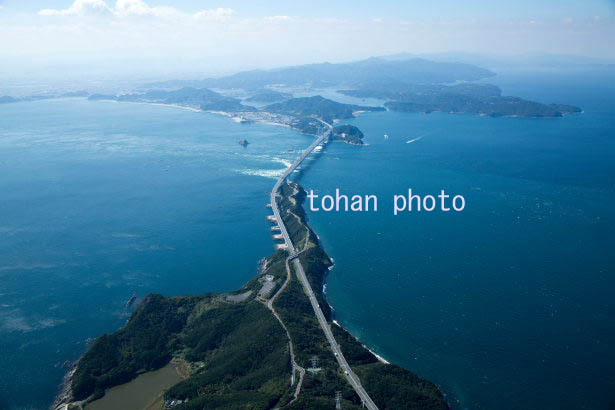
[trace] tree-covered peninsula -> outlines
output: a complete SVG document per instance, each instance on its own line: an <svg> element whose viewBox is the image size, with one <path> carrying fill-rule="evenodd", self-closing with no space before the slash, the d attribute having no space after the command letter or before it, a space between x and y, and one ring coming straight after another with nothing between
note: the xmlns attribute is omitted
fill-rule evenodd
<svg viewBox="0 0 615 410"><path fill-rule="evenodd" d="M351 125L339 125L334 127L331 131L331 136L333 140L337 140L345 142L352 145L362 145L364 144L363 140L364 136L363 132L355 126Z"/></svg>
<svg viewBox="0 0 615 410"><path fill-rule="evenodd" d="M196 88L186 87L176 90L149 90L143 93L137 93L117 95L94 94L89 96L89 100L110 100L124 102L156 103L174 105L179 105L209 111L222 111L227 112L250 111L254 111L255 108L241 104L240 100L230 97L228 97L214 91L204 88L198 89Z"/></svg>
<svg viewBox="0 0 615 410"><path fill-rule="evenodd" d="M335 406L335 396L339 391L341 404L346 409L361 409L361 401L345 378L317 321L307 296L293 270L289 278L286 268L287 251L278 250L264 262L258 275L239 290L228 294L206 294L197 296L169 297L150 295L137 307L127 324L117 332L99 337L75 366L65 403L86 404L103 397L109 388L128 382L141 373L159 369L173 360L185 369L184 379L164 393L164 400L178 410L227 409L329 409ZM375 403L382 409L447 410L448 406L442 394L435 385L398 366L382 362L346 331L331 321L332 314L322 292L317 292L317 298L346 359ZM281 213L293 241L302 252L300 258L313 289L321 289L331 262L306 222L302 204L306 194L298 185L290 183L282 186ZM294 359L304 372L290 384L292 369L289 338L294 346Z"/></svg>
<svg viewBox="0 0 615 410"><path fill-rule="evenodd" d="M346 104L341 103L316 95L318 96L296 98L266 106L263 110L269 112L296 116L299 117L314 117L319 118L326 122L332 123L334 120L343 119L354 118L354 112L361 111L384 111L383 107L371 107Z"/></svg>
<svg viewBox="0 0 615 410"><path fill-rule="evenodd" d="M502 96L500 88L494 85L466 83L451 86L445 85L417 85L389 84L377 88L372 85L367 85L362 88L350 90L341 90L340 92L347 95L360 98L378 98L386 101L385 106L392 111L429 113L434 112L461 113L477 114L494 117L505 116L528 117L561 117L567 114L582 112L580 108L562 104L545 104L509 96Z"/></svg>

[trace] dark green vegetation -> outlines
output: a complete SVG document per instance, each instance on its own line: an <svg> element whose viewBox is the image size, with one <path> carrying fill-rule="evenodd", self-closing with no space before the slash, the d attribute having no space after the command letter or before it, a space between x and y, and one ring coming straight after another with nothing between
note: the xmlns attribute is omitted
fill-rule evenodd
<svg viewBox="0 0 615 410"><path fill-rule="evenodd" d="M383 107L366 107L340 103L318 96L306 97L296 98L264 107L264 111L300 117L316 117L330 123L337 119L346 119L354 117L353 112L358 111L383 111Z"/></svg>
<svg viewBox="0 0 615 410"><path fill-rule="evenodd" d="M266 89L264 90L258 91L248 98L245 100L249 102L272 103L282 101L292 98L292 94L286 93Z"/></svg>
<svg viewBox="0 0 615 410"><path fill-rule="evenodd" d="M561 117L565 114L580 112L579 108L571 106L555 104L551 104L547 105L514 97L498 97L483 101L478 101L463 97L451 98L451 96L443 96L434 101L422 103L412 102L390 102L386 103L386 107L394 111L411 112L423 112L428 113L436 111L454 113L465 113L485 115L495 117L506 116L529 117Z"/></svg>
<svg viewBox="0 0 615 410"><path fill-rule="evenodd" d="M75 399L84 399L92 395L96 398L101 397L107 388L130 381L141 371L155 370L164 366L171 360L172 353L181 347L179 336L185 326L188 317L200 299L195 297L166 298L159 295L149 295L135 311L127 325L116 333L99 337L80 361L72 381L72 391Z"/></svg>
<svg viewBox="0 0 615 410"><path fill-rule="evenodd" d="M466 113L495 116L546 117L560 117L566 114L580 112L580 108L568 105L554 104L544 104L521 99L516 97L502 96L498 86L466 83L452 86L438 85L420 85L390 84L377 88L362 88L354 90L342 90L341 93L356 97L365 98L369 97L389 100L384 104L388 109L405 112L422 112L429 113L434 111L456 113Z"/></svg>
<svg viewBox="0 0 615 410"><path fill-rule="evenodd" d="M231 112L236 112L255 111L253 107L244 105L238 100L234 98L224 96L208 89L199 89L186 87L181 89L169 91L161 90L150 90L144 93L132 94L126 94L118 96L95 94L89 97L90 100L110 100L130 102L143 102L169 104L174 104L208 110Z"/></svg>
<svg viewBox="0 0 615 410"><path fill-rule="evenodd" d="M364 135L360 129L355 126L351 125L339 125L332 129L331 135L334 140L338 140L354 145L364 145L363 139Z"/></svg>
<svg viewBox="0 0 615 410"><path fill-rule="evenodd" d="M201 367L189 378L179 383L168 391L167 398L189 399L188 403L183 405L180 409L226 408L239 408L249 404L249 408L260 409L273 408L288 390L289 372L290 368L286 335L278 322L262 304L253 301L252 303L241 303L219 306L205 304L197 309L190 319L182 340L185 346L185 358L191 362L203 363Z"/></svg>
<svg viewBox="0 0 615 410"><path fill-rule="evenodd" d="M79 362L71 384L74 400L101 397L106 388L127 382L142 372L161 368L174 357L189 363L189 376L165 392L165 399L189 400L174 408L179 410L224 409L268 409L286 407L292 409L331 409L335 404L335 392L341 391L343 409L361 409L360 400L341 372L315 317L307 296L293 272L292 280L273 304L290 332L299 365L309 370L313 358L318 358L318 371L306 372L298 400L290 403L295 387L289 385L291 367L287 337L282 327L263 303L253 297L262 284L257 276L234 294L244 294L251 291L250 296L240 302L231 302L225 295L207 294L201 296L168 298L158 295L149 295L137 308L126 326L113 334L100 336ZM361 379L364 386L381 409L446 410L448 406L436 386L397 366L381 363L350 334L336 325L332 325L334 333L348 361ZM314 290L321 289L331 261L317 242L316 236L306 224L305 213L301 205L306 193L296 184L287 184L282 187L281 213L297 248L305 251L299 256ZM264 273L274 276L276 283L282 283L287 277L285 265L286 251L276 251L264 264ZM316 292L324 313L328 319L332 314L321 292Z"/></svg>
<svg viewBox="0 0 615 410"><path fill-rule="evenodd" d="M96 398L104 395L104 389L130 381L140 372L158 369L168 363L173 356L181 357L192 364L192 375L173 387L166 395L171 398L191 399L182 409L211 408L212 403L218 403L217 408L230 408L238 403L251 403L254 408L269 409L280 400L288 388L289 370L288 346L286 336L280 325L263 304L252 300L241 303L227 302L219 295L205 295L198 297L182 297L166 298L159 295L149 295L134 313L126 326L114 334L101 336L79 362L72 384L74 399Z"/></svg>
<svg viewBox="0 0 615 410"><path fill-rule="evenodd" d="M310 117L300 117L298 118L293 118L289 125L293 128L298 130L305 134L314 135L319 135L327 131L327 126L320 121L314 118Z"/></svg>
<svg viewBox="0 0 615 410"><path fill-rule="evenodd" d="M314 88L338 86L343 85L355 87L366 83L381 82L393 80L419 84L434 83L450 83L456 81L471 81L493 76L493 72L470 64L437 62L416 58L395 61L379 58L371 58L364 60L350 63L336 64L327 63L306 65L268 70L256 70L238 73L227 77L188 81L178 80L146 84L142 88L174 88L186 86L230 89L234 88L251 89L260 89L269 85L284 85L288 87L307 86Z"/></svg>

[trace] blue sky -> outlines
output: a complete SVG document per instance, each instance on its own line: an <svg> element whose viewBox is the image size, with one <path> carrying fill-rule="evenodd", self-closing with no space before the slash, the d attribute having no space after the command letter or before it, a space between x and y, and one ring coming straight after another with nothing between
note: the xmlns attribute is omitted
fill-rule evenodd
<svg viewBox="0 0 615 410"><path fill-rule="evenodd" d="M613 16L615 4L612 0L504 0L450 0L426 1L408 0L404 1L328 0L297 1L279 0L260 2L249 0L205 1L185 0L152 0L147 3L153 6L172 6L189 12L220 7L236 9L241 15L260 17L275 14L279 14L315 17L327 14L354 18L367 17L393 18L391 17L408 18L416 17L425 18L490 18L526 18L584 16ZM29 0L25 2L20 0L6 0L0 2L5 8L17 11L35 12L44 8L68 8L73 1L67 0Z"/></svg>
<svg viewBox="0 0 615 410"><path fill-rule="evenodd" d="M204 73L226 72L252 68L326 61L337 62L405 52L418 54L452 52L515 55L529 53L569 54L615 59L615 0L460 0L418 1L313 0L308 2L281 0L262 2L241 0L0 0L0 54L4 59L0 75L37 69L78 71L95 67L109 71L150 70L154 72L192 69Z"/></svg>

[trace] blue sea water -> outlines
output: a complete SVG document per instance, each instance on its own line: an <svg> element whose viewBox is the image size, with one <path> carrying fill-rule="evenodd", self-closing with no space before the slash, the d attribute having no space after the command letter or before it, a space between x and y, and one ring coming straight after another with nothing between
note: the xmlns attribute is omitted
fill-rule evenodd
<svg viewBox="0 0 615 410"><path fill-rule="evenodd" d="M169 107L67 99L0 105L0 410L48 408L66 371L61 366L64 361L77 359L86 348L85 339L118 329L129 316L125 304L135 291L139 298L150 292L179 295L236 289L256 273L258 259L273 253L265 206L274 179L312 138L281 127L258 124L237 124L224 117ZM237 144L244 137L251 143L246 149Z"/></svg>
<svg viewBox="0 0 615 410"><path fill-rule="evenodd" d="M378 113L364 114L350 122L364 131L368 146L358 147L331 143L300 177L300 184L318 194L332 194L338 187L344 194L375 194L379 197L378 213L309 212L309 220L336 264L328 279L328 298L340 323L383 357L439 384L455 409L492 410L550 410L607 409L615 403L615 271L615 75L597 72L564 74L507 73L486 81L500 85L505 93L539 101L575 104L585 112L559 119L497 118L446 114ZM405 194L410 187L418 195L459 194L465 196L466 208L461 212L407 212L394 216L392 199L395 194Z"/></svg>
<svg viewBox="0 0 615 410"><path fill-rule="evenodd" d="M339 188L345 193L377 194L380 200L377 214L309 213L310 222L337 264L328 278L328 297L340 322L379 354L441 385L456 409L605 409L614 401L615 333L613 300L615 167L615 82L612 76L512 73L489 79L509 94L544 101L581 105L585 113L560 119L488 118L467 115L380 113L364 114L352 121L365 132L369 146L357 147L334 143L313 158L298 178L305 187L323 195ZM255 273L257 260L273 251L264 205L276 174L312 140L287 129L260 124L241 125L219 116L159 106L67 99L0 105L0 409L45 409L66 371L61 362L78 357L86 349L85 339L118 329L129 317L125 304L134 291L141 297L150 291L176 295L236 289ZM406 193L408 188L419 194L462 194L467 201L464 212L392 214L392 195ZM236 143L243 137L252 142L246 150Z"/></svg>

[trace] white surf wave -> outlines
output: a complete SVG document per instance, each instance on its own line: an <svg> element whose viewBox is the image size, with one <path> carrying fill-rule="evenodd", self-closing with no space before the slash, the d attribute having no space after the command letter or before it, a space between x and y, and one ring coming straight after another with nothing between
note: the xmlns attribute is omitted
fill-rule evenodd
<svg viewBox="0 0 615 410"><path fill-rule="evenodd" d="M292 161L283 158L277 157L271 157L272 161L283 165L287 168L288 168L292 165Z"/></svg>
<svg viewBox="0 0 615 410"><path fill-rule="evenodd" d="M246 169L237 171L245 175L258 176L274 179L278 179L282 175L286 169L275 170L267 169Z"/></svg>

